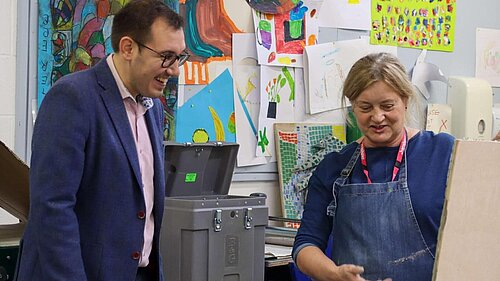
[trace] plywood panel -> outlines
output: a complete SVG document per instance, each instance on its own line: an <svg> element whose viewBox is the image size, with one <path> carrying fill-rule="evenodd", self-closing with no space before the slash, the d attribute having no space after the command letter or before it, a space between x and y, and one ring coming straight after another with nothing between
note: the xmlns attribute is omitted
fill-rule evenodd
<svg viewBox="0 0 500 281"><path fill-rule="evenodd" d="M441 281L500 280L500 142L486 142L457 140L455 144L449 176L444 210L440 229L436 262L434 268L434 281Z"/></svg>

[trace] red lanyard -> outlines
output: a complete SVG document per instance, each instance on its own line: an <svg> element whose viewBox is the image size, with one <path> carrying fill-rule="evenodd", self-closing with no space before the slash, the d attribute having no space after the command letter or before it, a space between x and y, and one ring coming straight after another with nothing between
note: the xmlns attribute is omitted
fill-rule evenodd
<svg viewBox="0 0 500 281"><path fill-rule="evenodd" d="M393 170L392 180L393 182L400 168L400 166L402 162L403 155L405 151L407 144L407 134L406 130L405 130L401 140L395 163ZM360 154L363 171L367 178L368 184L372 183L372 182L369 176L367 165L366 156L366 152L365 147L363 142L361 142Z"/></svg>

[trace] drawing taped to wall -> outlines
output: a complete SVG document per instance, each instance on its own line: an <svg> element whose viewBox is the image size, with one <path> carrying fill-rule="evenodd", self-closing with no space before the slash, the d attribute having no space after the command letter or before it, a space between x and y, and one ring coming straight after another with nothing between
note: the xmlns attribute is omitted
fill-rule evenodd
<svg viewBox="0 0 500 281"><path fill-rule="evenodd" d="M500 30L494 29L478 28L476 31L476 77L487 80L493 87L500 87Z"/></svg>
<svg viewBox="0 0 500 281"><path fill-rule="evenodd" d="M319 10L323 1L319 0L305 0L299 2L293 9L286 13L274 15L262 13L254 10L253 15L254 24L256 29L255 34L259 65L272 65L302 67L302 57L304 46L313 45L317 43L318 33L318 16Z"/></svg>

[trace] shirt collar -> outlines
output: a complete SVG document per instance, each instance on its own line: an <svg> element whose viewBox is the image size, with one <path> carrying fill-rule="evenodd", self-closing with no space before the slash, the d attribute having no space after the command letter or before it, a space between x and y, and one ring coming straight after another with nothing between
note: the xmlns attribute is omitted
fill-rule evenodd
<svg viewBox="0 0 500 281"><path fill-rule="evenodd" d="M152 108L154 105L152 98L147 97L143 97L140 93L137 97L137 100L133 98L133 97L129 91L125 86L122 80L117 71L112 58L113 58L113 54L110 54L106 59L106 61L116 82L121 96L123 100L129 98L135 102L139 103L147 109L145 110Z"/></svg>

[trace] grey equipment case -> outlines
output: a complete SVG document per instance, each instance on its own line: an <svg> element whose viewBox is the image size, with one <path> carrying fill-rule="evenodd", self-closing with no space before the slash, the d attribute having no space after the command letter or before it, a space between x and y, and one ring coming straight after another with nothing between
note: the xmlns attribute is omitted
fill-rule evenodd
<svg viewBox="0 0 500 281"><path fill-rule="evenodd" d="M234 167L238 145L218 143L206 144L182 144L166 143L166 171L167 181L164 216L162 224L160 248L163 258L163 273L166 281L264 281L264 271L265 228L268 220L268 208L265 203L265 196L241 196L227 195Z"/></svg>

